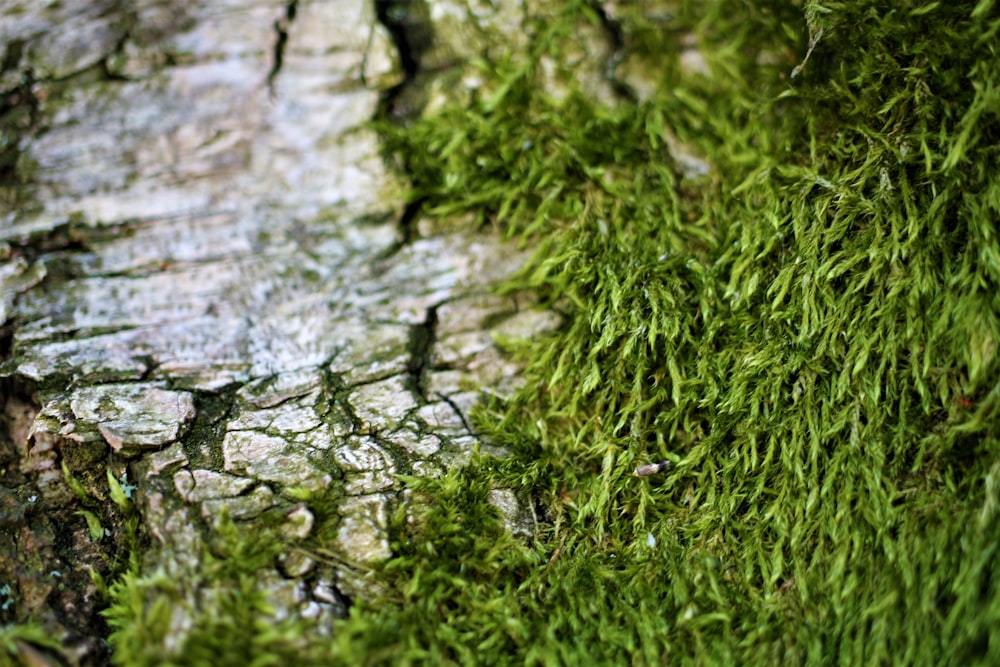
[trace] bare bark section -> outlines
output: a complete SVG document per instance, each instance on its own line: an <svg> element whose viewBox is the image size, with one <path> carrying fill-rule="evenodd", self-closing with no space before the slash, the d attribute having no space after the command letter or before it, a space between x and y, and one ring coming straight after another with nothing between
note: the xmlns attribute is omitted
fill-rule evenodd
<svg viewBox="0 0 1000 667"><path fill-rule="evenodd" d="M0 577L11 584L0 621L41 620L67 647L63 657L78 664L102 660L89 567L106 570L116 525L102 543L87 529L61 470L64 464L95 499L107 500L106 467L136 500L150 543L144 565L178 582L196 581L206 538L224 511L238 522L279 515L291 540L309 537L316 519L291 490L325 491L341 498L336 548L343 563L369 564L390 555L385 522L399 491L395 473L435 474L467 455L476 440L467 416L482 384L502 389L518 374L495 350L491 334L528 335L555 323L512 299L487 296L489 285L515 268L521 258L494 238L470 231L398 241L404 183L383 164L376 135L367 126L382 93L401 79L390 37L376 21L372 3L359 0L144 2L3 3L0 42L8 45L1 88L29 97L37 113L16 146L31 203L0 212L0 302L5 410L3 520L21 532L0 544ZM263 582L281 613L340 614L344 597L364 595L364 583L351 568L330 567L299 556L282 561ZM167 650L183 641L185 622L179 617ZM191 586L185 604L196 607L202 593Z"/></svg>

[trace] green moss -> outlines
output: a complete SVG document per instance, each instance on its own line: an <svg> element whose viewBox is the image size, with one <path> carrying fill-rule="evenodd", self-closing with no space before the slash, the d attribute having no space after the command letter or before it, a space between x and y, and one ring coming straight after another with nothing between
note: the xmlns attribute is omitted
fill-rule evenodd
<svg viewBox="0 0 1000 667"><path fill-rule="evenodd" d="M396 611L402 635L424 633L421 649L462 661L471 650L485 662L505 655L569 663L587 656L655 664L663 659L736 662L821 661L923 663L959 655L962 662L997 660L1000 595L992 578L1000 529L996 515L1000 330L997 154L1000 65L994 42L1000 21L990 3L847 3L686 3L676 10L672 35L694 34L710 75L684 71L673 50L649 40L656 25L635 13L622 19L625 46L644 56L658 90L649 101L606 106L575 90L559 101L546 95L537 60L491 65L489 88L472 108L452 108L390 135L390 145L407 156L419 196L433 215L475 214L535 248L533 258L508 289L533 289L569 314L567 327L521 350L529 361L528 384L514 399L481 412L479 425L517 454L491 477L535 496L549 509L550 531L529 553L554 563L525 573L514 550L493 564L492 593L467 601L462 592L485 582L475 566L444 588L425 583L457 560L438 555L413 568L414 601L430 593L455 600L450 610ZM557 15L539 26L534 58L558 52L573 23ZM640 463L663 459L676 463L666 477L640 481L629 474ZM677 146L706 160L712 170L702 177L685 170ZM568 3L567 13L588 20L579 3ZM484 622L495 607L507 627ZM385 625L387 610L371 611Z"/></svg>
<svg viewBox="0 0 1000 667"><path fill-rule="evenodd" d="M56 650L60 648L59 644L40 624L30 623L4 625L0 626L0 665L11 665L32 664L30 659L45 659L36 657L42 655L38 649L43 648ZM7 597L3 593L0 598Z"/></svg>
<svg viewBox="0 0 1000 667"><path fill-rule="evenodd" d="M112 632L109 640L114 648L113 662L122 665L261 665L283 660L298 664L294 658L301 652L306 624L300 620L276 618L258 581L261 572L271 567L282 547L280 539L272 529L256 526L251 530L223 517L203 558L199 579L181 582L164 571L144 572L135 549L130 570L111 586L109 592L112 604L104 613Z"/></svg>
<svg viewBox="0 0 1000 667"><path fill-rule="evenodd" d="M438 480L404 479L412 494L392 523L394 557L374 573L382 591L336 625L334 640L317 639L294 651L296 664L558 664L997 663L1000 659L1000 592L994 575L1000 534L1000 360L1000 249L996 222L1000 209L997 31L1000 21L993 3L813 2L680 2L654 11L653 3L628 3L619 21L623 45L657 84L650 100L603 103L576 89L571 71L555 71L566 95L555 97L541 61L555 61L580 24L598 19L587 3L569 1L531 24L531 54L480 64L485 85L472 105L452 106L406 127L383 126L389 149L403 154L426 213L439 216L471 215L532 247L532 260L504 289L533 291L567 315L564 328L517 348L527 363L527 382L513 399L484 406L476 420L486 435L514 452L503 462L481 459ZM196 631L214 665L283 659L294 644L262 642L232 657L221 650L254 624L239 605L258 605L238 567L231 592L237 601ZM166 610L129 601L121 586L112 619L118 656L130 656L165 637L142 637L140 619ZM494 486L512 488L535 508L538 536L526 545L509 536L487 498ZM691 35L704 58L707 75L685 68L679 54ZM664 475L637 479L635 466L664 459L674 463ZM702 175L684 154L699 156L711 168Z"/></svg>

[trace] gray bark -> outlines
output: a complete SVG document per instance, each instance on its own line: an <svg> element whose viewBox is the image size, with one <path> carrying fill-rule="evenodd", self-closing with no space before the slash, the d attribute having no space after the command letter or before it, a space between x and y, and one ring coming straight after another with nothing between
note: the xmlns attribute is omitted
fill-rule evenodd
<svg viewBox="0 0 1000 667"><path fill-rule="evenodd" d="M495 347L492 335L528 336L556 323L553 315L529 309L527 300L490 295L490 286L516 268L523 257L490 234L465 228L413 235L405 244L399 226L406 182L380 157L378 138L367 125L385 91L401 81L397 55L370 2L252 0L31 3L7 0L0 5L0 43L9 46L0 86L6 93L7 180L0 199L0 307L4 417L0 560L2 622L40 620L65 646L63 657L76 664L102 660L91 570L106 571L123 528L110 519L104 540L94 540L61 468L65 464L87 493L108 505L107 467L136 501L149 542L143 568L191 585L185 599L195 607L205 543L223 512L249 526L261 516L281 516L289 541L308 538L316 518L291 490L327 491L340 498L336 558L362 567L390 556L385 522L401 491L395 473L434 475L467 456L478 439L467 416L482 387L503 393L517 382L517 370ZM294 554L260 577L279 613L336 616L346 598L366 595L356 568L325 565ZM520 3L502 3L499 12L478 15L484 27L518 20ZM440 53L459 58L469 42L457 32ZM513 495L498 489L495 500L513 519L519 511ZM185 605L178 605L177 631L164 651L183 642ZM434 3L441 23L454 19L444 3Z"/></svg>

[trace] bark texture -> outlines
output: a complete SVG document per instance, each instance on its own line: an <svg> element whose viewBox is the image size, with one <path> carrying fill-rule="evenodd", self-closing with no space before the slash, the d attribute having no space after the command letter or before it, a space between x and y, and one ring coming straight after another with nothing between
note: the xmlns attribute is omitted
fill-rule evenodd
<svg viewBox="0 0 1000 667"><path fill-rule="evenodd" d="M391 555L385 525L401 490L395 474L434 474L468 455L477 439L467 416L482 387L504 392L518 372L495 348L492 335L524 336L557 323L553 315L530 310L524 300L492 296L488 287L519 265L520 255L489 233L419 228L404 215L405 181L380 157L378 137L366 124L404 75L395 46L370 1L154 1L138 3L105 2L0 3L0 44L4 44L0 128L5 133L0 160L0 305L3 407L0 561L0 622L39 621L64 646L63 659L79 664L105 661L98 597L89 571L106 572L120 560L125 521L110 511L107 470L136 504L146 540L143 568L191 585L186 604L199 604L198 576L207 543L222 514L249 525L264 516L284 522L290 540L307 538L316 519L296 494L303 488L338 498L337 560L350 565L370 564ZM366 589L355 568L331 566L299 555L280 562L260 581L279 614L337 615ZM465 4L428 3L442 27L474 16ZM510 3L479 16L480 27L515 21L523 7ZM437 40L439 59L462 57L463 32ZM170 642L184 640L183 603ZM498 503L514 515L517 499L498 495Z"/></svg>

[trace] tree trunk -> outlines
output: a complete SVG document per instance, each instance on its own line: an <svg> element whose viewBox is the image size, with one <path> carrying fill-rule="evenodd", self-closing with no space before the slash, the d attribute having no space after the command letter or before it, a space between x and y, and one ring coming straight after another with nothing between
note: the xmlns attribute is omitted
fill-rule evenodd
<svg viewBox="0 0 1000 667"><path fill-rule="evenodd" d="M353 0L106 2L6 4L0 28L4 45L0 126L8 140L0 153L0 225L3 406L0 566L0 622L40 622L73 664L103 663L101 604L90 571L111 575L123 568L130 519L141 522L142 571L163 573L181 590L165 651L183 641L185 613L203 603L211 583L199 574L214 531L229 517L245 529L276 524L291 543L331 529L334 558L323 562L292 550L259 577L272 605L281 613L335 616L366 589L357 571L390 555L386 519L400 499L396 473L434 475L467 456L478 439L467 414L483 386L502 392L517 380L517 369L498 353L492 335L522 336L554 324L553 315L527 309L525 300L491 295L490 286L517 267L522 257L491 234L467 228L434 233L417 227L404 199L407 185L380 154L379 137L367 124L404 76L396 50L372 3ZM335 500L333 518L317 516L303 497ZM132 518L118 493L127 496L139 512ZM23 657L42 650L21 640Z"/></svg>

